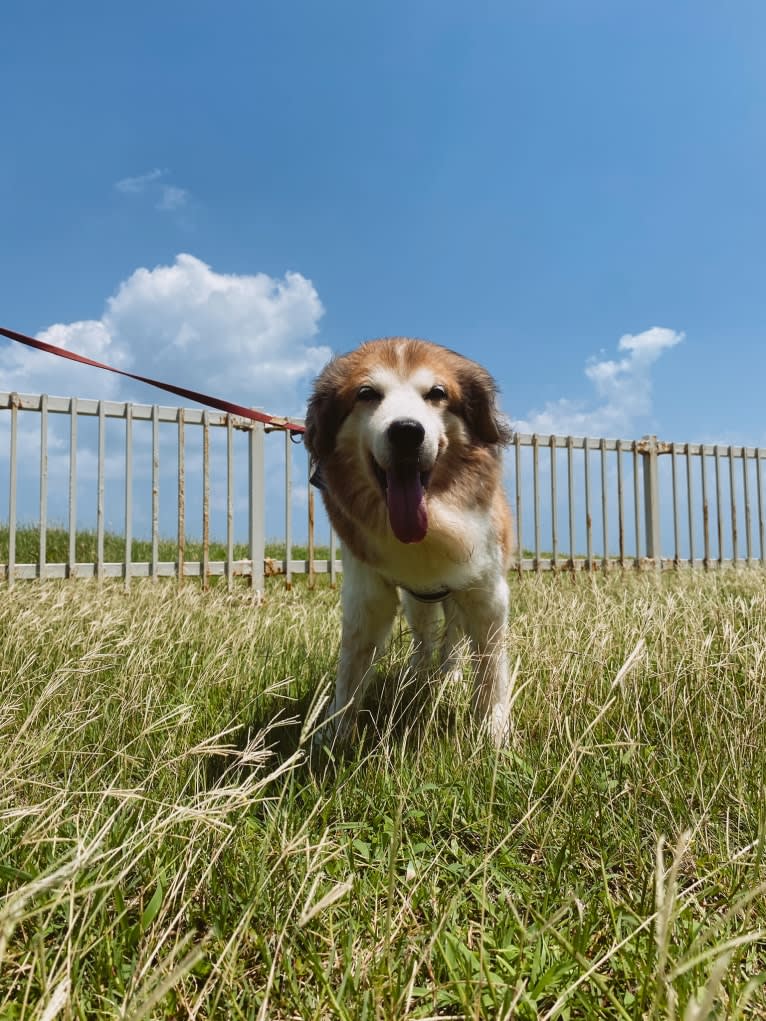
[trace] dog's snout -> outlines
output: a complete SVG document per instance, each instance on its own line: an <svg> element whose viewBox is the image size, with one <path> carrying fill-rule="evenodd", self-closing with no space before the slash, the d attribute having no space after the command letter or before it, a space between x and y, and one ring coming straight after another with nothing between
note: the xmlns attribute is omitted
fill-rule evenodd
<svg viewBox="0 0 766 1021"><path fill-rule="evenodd" d="M397 454L404 456L415 454L422 445L425 435L425 430L422 424L413 419L405 418L395 420L388 426L387 434L391 447Z"/></svg>

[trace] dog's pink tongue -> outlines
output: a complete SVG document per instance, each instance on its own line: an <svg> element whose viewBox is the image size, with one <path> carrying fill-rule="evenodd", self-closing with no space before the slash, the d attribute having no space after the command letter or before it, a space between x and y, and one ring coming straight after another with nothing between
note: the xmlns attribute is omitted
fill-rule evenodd
<svg viewBox="0 0 766 1021"><path fill-rule="evenodd" d="M425 497L417 465L413 465L411 469L388 470L386 474L387 486L387 503L391 527L398 540L404 543L420 542L425 538L428 526L428 518Z"/></svg>

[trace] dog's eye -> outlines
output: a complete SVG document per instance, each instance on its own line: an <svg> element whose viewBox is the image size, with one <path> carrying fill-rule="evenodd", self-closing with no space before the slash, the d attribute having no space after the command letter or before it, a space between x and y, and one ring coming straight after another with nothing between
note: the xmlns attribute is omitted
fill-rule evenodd
<svg viewBox="0 0 766 1021"><path fill-rule="evenodd" d="M437 402L447 399L447 393L445 388L441 385L436 384L424 395L426 400Z"/></svg>
<svg viewBox="0 0 766 1021"><path fill-rule="evenodd" d="M358 390L357 397L358 400L364 402L372 402L380 399L380 395L372 386L364 385Z"/></svg>

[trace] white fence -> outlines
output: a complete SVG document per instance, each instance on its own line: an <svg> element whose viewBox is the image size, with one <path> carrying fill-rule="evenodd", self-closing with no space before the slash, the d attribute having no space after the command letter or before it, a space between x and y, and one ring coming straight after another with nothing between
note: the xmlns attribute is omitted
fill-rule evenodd
<svg viewBox="0 0 766 1021"><path fill-rule="evenodd" d="M187 408L0 392L0 427L5 416L9 426L0 435L7 437L7 518L6 556L0 555L0 577L12 585L17 578L123 577L127 586L133 577L199 577L205 585L211 577L224 576L230 588L236 576L245 576L253 587L262 590L266 574L282 574L289 584L294 573L329 573L334 581L338 568L335 538L330 539L330 559L317 560L314 555L314 494L306 496L308 548L306 558L294 559L292 537L295 512L291 431L274 429L284 445L282 476L276 486L284 492L284 556L266 557L266 436L269 426L217 412ZM16 553L19 534L18 506L22 487L29 487L29 470L23 484L19 480L20 465L29 468L30 433L20 456L20 418L36 417L39 486L35 527L40 537L35 562L19 562ZM48 555L51 492L50 447L54 433L49 416L63 416L69 428L55 432L57 457L66 461L66 556L53 563ZM211 501L215 471L222 472L225 511L224 560L212 558ZM104 553L107 530L106 499L110 480L122 504L120 560L108 560ZM151 510L144 536L150 540L150 555L144 560L134 560L136 506L142 495L149 498ZM160 560L160 488L165 506L172 501L174 512L173 560ZM85 507L77 489L84 452L95 465L94 506ZM95 519L95 554L87 563L77 559L78 528ZM95 420L97 433L86 451L80 441L83 423ZM136 451L151 444L147 471L135 471ZM245 511L235 522L235 486L243 482ZM201 535L197 558L187 556L187 534ZM211 453L215 433L226 440L221 464ZM168 484L166 458L161 461L161 448L172 445L172 482ZM244 532L246 555L235 557L235 536ZM199 500L189 500L191 482L198 482ZM190 465L188 451L195 444L199 454ZM273 497L275 480L269 479L268 493ZM56 496L62 501L60 470ZM4 504L3 483L0 479L0 499ZM119 455L114 452L115 439L121 448ZM0 466L6 452L0 449Z"/></svg>
<svg viewBox="0 0 766 1021"><path fill-rule="evenodd" d="M303 449L292 442L292 433L217 412L196 409L0 392L0 505L8 508L7 529L0 528L0 581L32 578L121 577L128 586L133 577L199 577L205 585L211 577L223 576L230 587L238 575L260 590L267 575L282 575L289 585L294 574L328 574L333 582L341 566L331 531L325 558L315 556L314 493L307 485L308 467ZM637 441L516 434L506 457L508 492L514 509L518 543L517 570L607 570L614 567L709 568L743 564L766 566L764 477L766 450L752 447L665 443L649 436ZM17 558L20 495L29 496L30 484L35 490L36 557L23 563ZM66 524L66 551L52 562L48 548L52 505ZM84 521L95 521L95 554L85 562L77 560L77 538ZM282 505L278 524L269 527L282 532L279 556L267 557L267 505L273 518L275 500ZM161 526L168 535L167 516L161 517L160 488L165 512L172 503L173 559L160 559ZM296 522L305 521L306 553L301 559L293 556ZM116 491L122 507L117 529L106 514L106 499ZM107 559L104 540L116 531L121 537L119 558ZM94 488L86 501L81 494L83 463L94 473ZM150 544L146 558L134 559L139 527ZM223 517L216 536L211 511L211 494L216 496ZM201 534L197 556L188 557L187 534ZM210 555L214 537L222 539L223 560ZM136 505L147 501L151 512L137 524ZM95 424L95 433L83 444L83 432ZM56 472L51 471L51 445L56 457ZM200 491L197 501L188 496L192 486Z"/></svg>
<svg viewBox="0 0 766 1021"><path fill-rule="evenodd" d="M664 442L651 435L636 441L518 434L513 439L514 491L520 569L545 570L567 569L606 570L611 567L710 568L741 564L766 566L764 478L766 450L754 447Z"/></svg>

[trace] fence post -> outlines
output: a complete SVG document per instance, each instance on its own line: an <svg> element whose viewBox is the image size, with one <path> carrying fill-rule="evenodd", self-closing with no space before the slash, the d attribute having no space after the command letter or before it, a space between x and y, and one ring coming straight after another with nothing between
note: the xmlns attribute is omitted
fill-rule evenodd
<svg viewBox="0 0 766 1021"><path fill-rule="evenodd" d="M288 590L292 587L292 572L291 568L292 550L292 496L293 492L292 473L292 437L289 429L284 429L285 443L285 585Z"/></svg>
<svg viewBox="0 0 766 1021"><path fill-rule="evenodd" d="M9 588L13 587L15 578L16 543L17 505L17 458L18 436L18 411L20 404L18 394L12 392L10 402L11 421L10 428L9 526L7 582Z"/></svg>
<svg viewBox="0 0 766 1021"><path fill-rule="evenodd" d="M262 594L264 587L265 524L265 498L264 427L261 422L254 422L249 433L249 548L251 563L251 571L250 584L252 589Z"/></svg>
<svg viewBox="0 0 766 1021"><path fill-rule="evenodd" d="M314 532L315 520L315 500L314 491L309 478L308 491L308 532L307 555L307 567L308 587L312 590L315 586L315 572L314 568L315 552L315 536ZM309 476L311 472L311 464L309 459L308 468Z"/></svg>
<svg viewBox="0 0 766 1021"><path fill-rule="evenodd" d="M642 438L642 453L646 543L646 554L648 558L653 560L655 569L661 568L660 519L658 472L657 439L655 435L647 435Z"/></svg>

